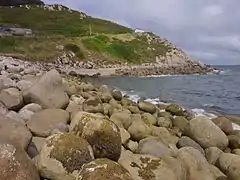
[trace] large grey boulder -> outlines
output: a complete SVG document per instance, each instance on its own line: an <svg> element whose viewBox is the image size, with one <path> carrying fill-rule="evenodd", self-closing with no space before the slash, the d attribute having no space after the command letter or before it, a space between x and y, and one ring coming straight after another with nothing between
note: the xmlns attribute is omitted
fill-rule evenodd
<svg viewBox="0 0 240 180"><path fill-rule="evenodd" d="M193 119L192 119L186 127L184 133L187 137L188 136L200 144L203 148L216 147L223 149L227 147L229 142L227 137L221 129L206 117L197 117Z"/></svg>
<svg viewBox="0 0 240 180"><path fill-rule="evenodd" d="M230 121L228 118L221 116L213 119L212 120L224 133L228 134L232 132L233 130L231 119Z"/></svg>
<svg viewBox="0 0 240 180"><path fill-rule="evenodd" d="M92 148L88 142L80 137L72 134L63 134L59 133L54 135L47 138L46 142L42 148L38 158L37 159L37 166L42 177L49 179L60 180L75 180L79 178L79 173L83 165L90 162L94 159Z"/></svg>
<svg viewBox="0 0 240 180"><path fill-rule="evenodd" d="M121 123L125 129L128 129L132 123L132 121L131 114L123 112L116 112L115 114L114 112L110 118L110 120L116 123L117 124Z"/></svg>
<svg viewBox="0 0 240 180"><path fill-rule="evenodd" d="M13 145L6 143L0 143L0 179L3 180L40 180L39 174L37 169L23 149L14 147Z"/></svg>
<svg viewBox="0 0 240 180"><path fill-rule="evenodd" d="M92 97L90 98L85 101L84 100L83 106L83 110L90 113L102 113L103 115L104 111L103 104L100 98L96 97Z"/></svg>
<svg viewBox="0 0 240 180"><path fill-rule="evenodd" d="M132 141L133 140L139 141L147 137L151 134L151 130L149 126L145 124L142 120L137 120L133 121L131 125L128 129L129 134L130 133Z"/></svg>
<svg viewBox="0 0 240 180"><path fill-rule="evenodd" d="M226 153L222 153L219 158L218 163L218 167L226 174L228 179L231 180L239 180L240 178L240 156L234 154Z"/></svg>
<svg viewBox="0 0 240 180"><path fill-rule="evenodd" d="M58 127L62 126L62 124L66 126L67 124L70 120L70 116L68 112L64 110L60 109L46 109L34 114L28 122L27 120L27 126L35 136L43 137L47 137L51 135L51 133L54 129L58 129Z"/></svg>
<svg viewBox="0 0 240 180"><path fill-rule="evenodd" d="M12 88L16 87L16 83L11 79L3 76L0 76L0 91L4 89Z"/></svg>
<svg viewBox="0 0 240 180"><path fill-rule="evenodd" d="M203 155L205 154L203 148L196 142L190 138L186 136L182 136L184 137L181 137L177 143L177 147L179 148L186 147L192 147L200 151Z"/></svg>
<svg viewBox="0 0 240 180"><path fill-rule="evenodd" d="M195 148L189 147L183 147L185 148L181 148L178 152L177 159L182 162L187 170L187 179L196 180L216 180L211 172L209 165L207 161L200 151L196 150Z"/></svg>
<svg viewBox="0 0 240 180"><path fill-rule="evenodd" d="M22 108L24 104L23 103L23 98L22 94L18 89L14 88L7 88L9 89L5 89L0 92L0 100L9 110L13 110L17 111Z"/></svg>
<svg viewBox="0 0 240 180"><path fill-rule="evenodd" d="M19 122L15 121L17 120L7 119L1 118L0 121L0 142L5 142L13 144L14 146L26 149L31 140L32 136L31 132L29 130L23 123Z"/></svg>
<svg viewBox="0 0 240 180"><path fill-rule="evenodd" d="M149 102L144 101L140 101L138 104L139 109L140 109L145 112L152 114L154 114L156 111L157 110L155 105Z"/></svg>
<svg viewBox="0 0 240 180"><path fill-rule="evenodd" d="M173 158L174 163L175 164L166 162L162 159L147 155L143 155L135 154L129 151L123 151L121 155L119 162L125 169L127 169L134 179L135 180L175 180L186 179L186 176L183 174L186 174L180 162L174 159Z"/></svg>
<svg viewBox="0 0 240 180"><path fill-rule="evenodd" d="M134 180L133 178L127 170L119 164L115 162L105 158L101 158L103 159L97 159L83 166L79 176L81 180Z"/></svg>
<svg viewBox="0 0 240 180"><path fill-rule="evenodd" d="M216 163L220 156L223 152L223 151L216 147L211 147L206 149L205 150L205 156L207 160L210 164L216 165Z"/></svg>
<svg viewBox="0 0 240 180"><path fill-rule="evenodd" d="M164 142L159 138L154 137L151 137L144 139L139 142L139 144L137 152L140 154L150 155L156 157L161 157L172 156L172 157L176 156L177 152L177 149L175 145L173 144L167 144Z"/></svg>
<svg viewBox="0 0 240 180"><path fill-rule="evenodd" d="M45 74L36 82L35 82L33 86L24 92L24 101L28 103L36 103L40 105L44 108L58 108L63 109L61 108L66 108L69 102L69 98L67 94L64 91L63 85L62 83L62 79L59 73L55 70L51 70Z"/></svg>
<svg viewBox="0 0 240 180"><path fill-rule="evenodd" d="M121 138L120 131L116 124L115 124L111 121L102 115L93 114L85 112L78 112L73 118L70 125L70 132L71 132L82 137L87 140L90 144L92 146L95 158L107 158L116 161L119 159L121 151L121 147L122 143Z"/></svg>

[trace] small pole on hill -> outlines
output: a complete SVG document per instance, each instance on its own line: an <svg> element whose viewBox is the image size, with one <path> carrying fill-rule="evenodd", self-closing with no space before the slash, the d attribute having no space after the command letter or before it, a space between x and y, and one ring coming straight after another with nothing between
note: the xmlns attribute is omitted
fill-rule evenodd
<svg viewBox="0 0 240 180"><path fill-rule="evenodd" d="M89 35L92 36L92 25L90 23L89 28Z"/></svg>

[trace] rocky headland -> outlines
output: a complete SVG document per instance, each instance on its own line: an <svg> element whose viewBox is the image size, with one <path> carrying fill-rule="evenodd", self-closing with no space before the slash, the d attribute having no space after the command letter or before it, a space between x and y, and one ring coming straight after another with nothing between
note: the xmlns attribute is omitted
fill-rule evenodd
<svg viewBox="0 0 240 180"><path fill-rule="evenodd" d="M234 130L231 117L220 116L214 119L210 119L206 117L197 116L189 110L185 110L180 106L175 104L163 105L155 105L145 101L133 102L126 97L119 91L105 85L97 86L78 78L64 74L50 66L46 67L41 64L34 64L6 57L1 57L0 66L1 73L0 80L0 180L7 180L128 180L240 180L240 130ZM233 122L238 122L236 117Z"/></svg>

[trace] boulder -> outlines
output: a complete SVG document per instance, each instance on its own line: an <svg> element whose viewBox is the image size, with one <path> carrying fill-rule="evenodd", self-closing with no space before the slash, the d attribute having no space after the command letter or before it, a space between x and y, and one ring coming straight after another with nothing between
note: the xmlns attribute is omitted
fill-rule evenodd
<svg viewBox="0 0 240 180"><path fill-rule="evenodd" d="M95 90L95 88L93 84L89 82L84 83L86 82L82 82L81 85L81 87L84 92L93 91Z"/></svg>
<svg viewBox="0 0 240 180"><path fill-rule="evenodd" d="M177 159L182 162L187 170L187 179L196 180L215 180L212 174L207 161L201 152L191 147L182 147L178 152Z"/></svg>
<svg viewBox="0 0 240 180"><path fill-rule="evenodd" d="M128 131L123 128L119 128L120 130L121 137L122 143L122 145L125 145L129 140L131 136L130 135Z"/></svg>
<svg viewBox="0 0 240 180"><path fill-rule="evenodd" d="M183 147L192 147L198 150L204 155L205 155L203 148L196 142L190 138L186 136L182 136L184 137L181 137L177 143L177 146L179 149Z"/></svg>
<svg viewBox="0 0 240 180"><path fill-rule="evenodd" d="M39 174L37 169L23 149L14 147L13 145L6 143L0 143L0 179L3 180L40 180Z"/></svg>
<svg viewBox="0 0 240 180"><path fill-rule="evenodd" d="M40 105L33 103L26 105L19 111L23 111L26 110L31 111L35 113L36 113L42 110L42 107Z"/></svg>
<svg viewBox="0 0 240 180"><path fill-rule="evenodd" d="M183 116L184 115L184 111L182 107L180 105L174 104L172 104L166 107L166 111L171 113L173 115L179 116Z"/></svg>
<svg viewBox="0 0 240 180"><path fill-rule="evenodd" d="M43 147L37 160L37 164L41 177L49 179L60 180L74 180L79 178L79 173L81 170L83 165L90 162L94 159L92 148L88 142L80 137L72 134L63 134L59 133L49 137Z"/></svg>
<svg viewBox="0 0 240 180"><path fill-rule="evenodd" d="M157 110L155 105L149 102L144 101L140 101L138 104L139 109L145 112L152 114L154 114L156 111Z"/></svg>
<svg viewBox="0 0 240 180"><path fill-rule="evenodd" d="M152 114L148 113L143 113L141 116L142 121L143 121L148 125L156 125L157 124L157 120Z"/></svg>
<svg viewBox="0 0 240 180"><path fill-rule="evenodd" d="M224 117L218 117L211 120L225 133L228 134L232 131L233 131L232 123L228 118Z"/></svg>
<svg viewBox="0 0 240 180"><path fill-rule="evenodd" d="M171 113L167 112L163 111L165 112L160 111L159 113L158 111L158 117L163 117L167 119L173 120L173 117Z"/></svg>
<svg viewBox="0 0 240 180"><path fill-rule="evenodd" d="M229 135L228 137L229 143L229 147L232 149L240 149L240 136L234 135Z"/></svg>
<svg viewBox="0 0 240 180"><path fill-rule="evenodd" d="M25 124L25 123L24 119L19 115L21 114L19 114L14 111L10 111L4 115L4 118L11 119L19 122L23 124Z"/></svg>
<svg viewBox="0 0 240 180"><path fill-rule="evenodd" d="M128 129L129 134L130 133L132 141L133 140L139 141L149 136L151 132L151 130L149 126L144 123L144 122L140 120L135 120L137 121L133 121L133 122L129 128Z"/></svg>
<svg viewBox="0 0 240 180"><path fill-rule="evenodd" d="M0 101L10 110L12 110L17 111L23 107L23 97L21 93L18 89L14 88L7 88L9 89L5 89L0 92Z"/></svg>
<svg viewBox="0 0 240 180"><path fill-rule="evenodd" d="M240 156L240 149L234 149L232 152L232 153Z"/></svg>
<svg viewBox="0 0 240 180"><path fill-rule="evenodd" d="M119 91L115 89L113 90L112 90L111 94L114 99L118 101L121 101L123 97L122 93Z"/></svg>
<svg viewBox="0 0 240 180"><path fill-rule="evenodd" d="M172 144L176 145L177 141L178 143L179 138L174 135L173 134L169 132L169 130L163 127L159 127L151 126L151 136L157 137L159 138L167 144Z"/></svg>
<svg viewBox="0 0 240 180"><path fill-rule="evenodd" d="M160 127L171 128L172 126L172 122L169 118L159 117L158 117L157 121L157 125Z"/></svg>
<svg viewBox="0 0 240 180"><path fill-rule="evenodd" d="M60 109L46 109L34 114L28 122L27 120L27 126L35 136L44 137L49 137L52 131L53 130L64 124L66 125L69 121L70 119L69 114L67 111Z"/></svg>
<svg viewBox="0 0 240 180"><path fill-rule="evenodd" d="M26 149L28 145L31 141L32 135L31 133L26 126L22 123L11 119L7 119L1 118L0 121L0 142L5 142L10 143L17 147L17 148L19 147L25 149Z"/></svg>
<svg viewBox="0 0 240 180"><path fill-rule="evenodd" d="M240 130L234 130L230 132L229 135L236 135L240 137Z"/></svg>
<svg viewBox="0 0 240 180"><path fill-rule="evenodd" d="M99 115L89 113L85 112L78 112L72 120L70 126L70 132L71 132L80 136L81 136L89 142L93 149L94 154L95 158L107 158L116 161L119 159L121 151L121 144L122 144L120 132L119 128L111 121L106 118L106 117Z"/></svg>
<svg viewBox="0 0 240 180"><path fill-rule="evenodd" d="M185 128L189 123L189 122L185 117L181 116L178 116L174 118L173 121L173 126L178 127L181 132L184 132Z"/></svg>
<svg viewBox="0 0 240 180"><path fill-rule="evenodd" d="M125 129L128 129L132 123L131 114L123 112L116 112L115 114L114 112L110 118L110 120L116 123L117 124L121 123Z"/></svg>
<svg viewBox="0 0 240 180"><path fill-rule="evenodd" d="M128 109L132 112L131 113L135 114L139 114L140 112L139 108L136 106L131 105L127 107L129 108Z"/></svg>
<svg viewBox="0 0 240 180"><path fill-rule="evenodd" d="M216 165L216 163L218 159L223 152L223 151L216 147L211 147L206 149L205 150L205 156L207 160L210 164Z"/></svg>
<svg viewBox="0 0 240 180"><path fill-rule="evenodd" d="M30 120L34 114L34 112L27 110L20 110L18 114L18 115L22 120L22 121L26 122Z"/></svg>
<svg viewBox="0 0 240 180"><path fill-rule="evenodd" d="M103 115L104 111L103 105L101 101L98 97L92 97L88 99L83 103L83 110L90 113L102 113Z"/></svg>
<svg viewBox="0 0 240 180"><path fill-rule="evenodd" d="M31 81L24 80L20 80L20 81L16 83L16 86L19 90L24 91L30 88L34 83Z"/></svg>
<svg viewBox="0 0 240 180"><path fill-rule="evenodd" d="M218 166L222 172L226 174L228 179L231 180L239 180L240 178L240 156L234 154L226 153L222 153L219 158L218 161Z"/></svg>
<svg viewBox="0 0 240 180"><path fill-rule="evenodd" d="M121 105L125 107L132 106L137 106L137 103L136 103L129 99L125 97L124 96L121 100Z"/></svg>
<svg viewBox="0 0 240 180"><path fill-rule="evenodd" d="M197 142L204 148L213 147L217 147L221 149L223 149L227 147L228 145L228 138L220 128L207 118L205 117L197 117L193 119L192 119L186 127L184 133L187 137L188 136Z"/></svg>
<svg viewBox="0 0 240 180"><path fill-rule="evenodd" d="M3 76L0 76L0 91L4 89L12 88L16 87L16 83L11 79Z"/></svg>
<svg viewBox="0 0 240 180"><path fill-rule="evenodd" d="M36 82L34 84L31 88L27 89L24 93L24 101L27 103L36 103L40 105L44 108L58 108L62 109L66 108L69 102L69 98L67 94L64 92L64 88L62 83L62 79L59 73L55 70L51 70L45 74Z"/></svg>
<svg viewBox="0 0 240 180"><path fill-rule="evenodd" d="M108 159L103 158L101 159L97 159L89 163L84 165L81 171L79 176L81 180L134 180L133 178L128 171L119 164L115 162Z"/></svg>
<svg viewBox="0 0 240 180"><path fill-rule="evenodd" d="M164 142L159 138L153 137L148 137L150 138L146 138L140 141L139 144L137 152L140 154L150 155L155 157L159 157L172 156L172 157L176 156L177 150L177 148L172 144L167 144Z"/></svg>
<svg viewBox="0 0 240 180"><path fill-rule="evenodd" d="M210 169L212 173L213 174L215 179L218 180L227 180L227 176L222 172L215 166L214 165L210 165Z"/></svg>
<svg viewBox="0 0 240 180"><path fill-rule="evenodd" d="M112 98L112 96L110 94L106 93L102 93L99 95L102 102L105 103L109 103L109 102Z"/></svg>
<svg viewBox="0 0 240 180"><path fill-rule="evenodd" d="M46 141L46 138L38 137L32 137L32 142L36 147L38 151L39 152L40 152Z"/></svg>
<svg viewBox="0 0 240 180"><path fill-rule="evenodd" d="M136 152L138 148L138 143L131 140L130 140L126 143L125 148L131 151L132 152Z"/></svg>
<svg viewBox="0 0 240 180"><path fill-rule="evenodd" d="M172 167L162 160L162 159L154 157L148 155L144 155L134 154L129 151L124 151L121 155L119 162L125 169L129 171L129 172L132 176L134 180L175 180L182 179L182 177L177 178L179 177L178 176L174 171L176 169Z"/></svg>

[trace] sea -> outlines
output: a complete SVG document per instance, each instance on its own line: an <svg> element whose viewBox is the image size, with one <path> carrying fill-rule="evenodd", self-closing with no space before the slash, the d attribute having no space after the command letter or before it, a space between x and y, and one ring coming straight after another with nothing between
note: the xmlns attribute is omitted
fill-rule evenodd
<svg viewBox="0 0 240 180"><path fill-rule="evenodd" d="M129 77L125 76L117 77L107 77L95 79L95 83L100 84L105 84L112 88L116 88L120 90L132 100L137 101L140 99L144 99L155 104L159 103L161 104L176 103L182 105L186 109L190 109L197 115L204 115L213 118L220 114L225 115L231 115L240 116L240 66L217 66L216 68L220 70L220 74L213 73L205 75L179 75L173 76L167 75L143 77Z"/></svg>

